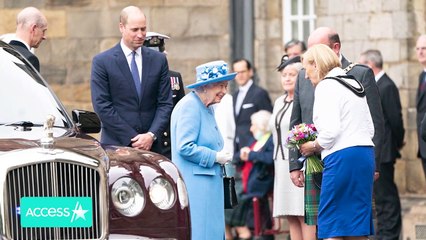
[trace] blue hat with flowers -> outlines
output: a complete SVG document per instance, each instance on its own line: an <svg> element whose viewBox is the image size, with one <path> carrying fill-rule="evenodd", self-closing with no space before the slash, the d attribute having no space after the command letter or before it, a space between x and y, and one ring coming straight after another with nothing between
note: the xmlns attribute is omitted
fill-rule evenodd
<svg viewBox="0 0 426 240"><path fill-rule="evenodd" d="M224 81L228 81L234 79L237 73L229 73L228 75L228 67L226 62L222 60L217 60L219 61L214 61L203 64L196 67L196 76L197 78L195 83L187 86L187 88L191 88L190 89L194 88L211 83L219 82Z"/></svg>

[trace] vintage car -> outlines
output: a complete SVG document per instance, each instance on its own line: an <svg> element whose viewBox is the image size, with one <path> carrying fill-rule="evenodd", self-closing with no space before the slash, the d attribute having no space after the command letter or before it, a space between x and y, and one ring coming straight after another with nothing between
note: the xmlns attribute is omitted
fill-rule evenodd
<svg viewBox="0 0 426 240"><path fill-rule="evenodd" d="M156 153L118 146L103 146L93 137L87 134L100 132L100 120L94 112L73 110L71 118L64 107L40 75L22 56L6 43L0 41L0 211L0 235L5 239L45 240L50 239L190 239L191 233L188 197L184 181L175 165L168 159Z"/></svg>

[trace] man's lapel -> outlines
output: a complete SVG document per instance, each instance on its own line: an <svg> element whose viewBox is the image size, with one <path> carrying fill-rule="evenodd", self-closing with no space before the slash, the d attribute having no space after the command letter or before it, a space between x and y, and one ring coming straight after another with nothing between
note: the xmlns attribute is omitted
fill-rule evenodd
<svg viewBox="0 0 426 240"><path fill-rule="evenodd" d="M141 90L141 94L140 99L142 100L147 87L145 86L148 86L148 81L151 81L148 78L149 75L148 72L151 68L152 62L152 57L149 51L147 51L145 47L141 47L142 59L142 77Z"/></svg>
<svg viewBox="0 0 426 240"><path fill-rule="evenodd" d="M115 48L115 53L114 53L116 64L124 77L124 81L126 81L128 86L135 86L129 65L128 64L126 56L125 56L123 51L121 48L120 44L117 44ZM134 90L132 92L136 98L137 96L137 91L135 87L130 88Z"/></svg>

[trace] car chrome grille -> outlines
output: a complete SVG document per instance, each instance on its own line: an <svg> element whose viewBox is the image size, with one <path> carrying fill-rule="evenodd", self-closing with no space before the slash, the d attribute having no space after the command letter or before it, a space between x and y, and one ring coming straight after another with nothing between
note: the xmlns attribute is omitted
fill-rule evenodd
<svg viewBox="0 0 426 240"><path fill-rule="evenodd" d="M32 240L67 239L99 239L102 234L100 194L100 176L96 169L72 163L62 162L44 162L37 164L19 167L8 172L6 180L7 208L6 221L9 221L8 228L9 233L12 239ZM58 227L39 227L25 228L21 227L20 218L17 210L21 203L20 202L21 197L91 197L93 210L93 223L92 227L82 228Z"/></svg>

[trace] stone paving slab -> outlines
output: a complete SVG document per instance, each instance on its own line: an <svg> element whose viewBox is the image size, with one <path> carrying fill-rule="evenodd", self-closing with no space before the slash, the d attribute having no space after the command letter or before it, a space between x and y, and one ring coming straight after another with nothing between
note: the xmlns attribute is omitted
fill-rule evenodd
<svg viewBox="0 0 426 240"><path fill-rule="evenodd" d="M406 194L400 196L402 210L403 226L402 235L400 239L405 240L426 239L424 230L426 230L426 194L422 195L414 194ZM284 233L285 234L276 235L274 240L289 240L288 234ZM282 228L288 230L287 221L284 221Z"/></svg>

